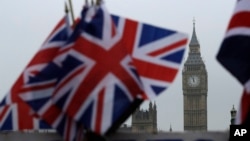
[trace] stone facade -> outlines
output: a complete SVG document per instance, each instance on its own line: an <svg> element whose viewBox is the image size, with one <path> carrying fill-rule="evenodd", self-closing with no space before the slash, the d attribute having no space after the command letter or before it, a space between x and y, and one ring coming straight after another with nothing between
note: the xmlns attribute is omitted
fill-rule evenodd
<svg viewBox="0 0 250 141"><path fill-rule="evenodd" d="M132 132L139 133L147 132L148 133L157 133L157 108L155 103L154 102L154 106L150 101L148 110L141 110L140 108L136 109L136 110L132 115Z"/></svg>
<svg viewBox="0 0 250 141"><path fill-rule="evenodd" d="M189 50L188 57L184 65L184 67L182 73L182 85L184 100L184 131L206 131L207 129L207 90L208 92L207 74L206 67L201 57L200 49L200 45L197 39L195 29L195 24L194 22L193 32L191 40L189 46Z"/></svg>

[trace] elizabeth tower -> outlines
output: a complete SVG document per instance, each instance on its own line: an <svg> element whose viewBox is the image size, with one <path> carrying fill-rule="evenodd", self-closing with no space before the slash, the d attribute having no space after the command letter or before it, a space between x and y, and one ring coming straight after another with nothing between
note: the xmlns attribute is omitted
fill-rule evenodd
<svg viewBox="0 0 250 141"><path fill-rule="evenodd" d="M208 88L207 77L207 73L205 65L201 57L200 49L200 45L197 39L197 38L195 30L195 23L193 23L193 31L191 40L189 44L189 50L188 57L184 65L184 67L182 73L182 84L184 100L184 131L206 131L207 129L207 92Z"/></svg>

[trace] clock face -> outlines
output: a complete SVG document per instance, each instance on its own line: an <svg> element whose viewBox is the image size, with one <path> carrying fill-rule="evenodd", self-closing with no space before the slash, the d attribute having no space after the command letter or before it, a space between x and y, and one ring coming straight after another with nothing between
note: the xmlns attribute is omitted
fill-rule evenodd
<svg viewBox="0 0 250 141"><path fill-rule="evenodd" d="M195 87L199 85L200 83L200 78L196 75L192 75L188 77L188 85L192 87Z"/></svg>

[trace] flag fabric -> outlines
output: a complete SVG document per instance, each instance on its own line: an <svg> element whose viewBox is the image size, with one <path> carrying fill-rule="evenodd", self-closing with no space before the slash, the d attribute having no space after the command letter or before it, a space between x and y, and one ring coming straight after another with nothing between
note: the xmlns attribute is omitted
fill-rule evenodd
<svg viewBox="0 0 250 141"><path fill-rule="evenodd" d="M250 91L246 89L250 89L250 87L246 88L246 86L243 91L243 93L240 101L239 110L237 112L235 123L235 124L239 125L237 124L245 124L250 125L250 111L249 113L250 109Z"/></svg>
<svg viewBox="0 0 250 141"><path fill-rule="evenodd" d="M68 55L65 59L63 65L67 66L67 64L73 64L71 71L63 77L71 79L61 79L61 82L57 86L54 92L53 100L57 106L76 121L83 124L84 127L99 134L105 134L115 121L117 121L123 113L126 110L136 97L144 97L138 76L130 55L128 53L122 42L120 33L115 26L111 17L102 4L97 10L94 16L87 24L83 24L81 34L81 36L77 39ZM80 24L85 23L83 18Z"/></svg>
<svg viewBox="0 0 250 141"><path fill-rule="evenodd" d="M56 88L57 87L47 87L47 89L42 88L40 89L35 89L32 91L27 91L20 94L20 97L28 104L29 104L38 116L38 117L42 119L48 123L52 128L56 129L59 134L62 135L64 140L67 141L76 141L76 140L79 130L82 130L80 124L79 125L71 118L64 113L61 109L56 106L55 105L52 100L52 95ZM78 60L74 59L71 56L67 57L64 55L68 53L67 52L63 53L59 52L60 55L56 57L56 61L59 57L61 59L60 60L65 57L65 59L59 66L53 62L48 63L48 65L39 73L35 76L31 78L30 79L30 83L34 81L38 82L41 81L45 82L47 81L49 82L51 78L52 79L58 80L63 82L64 78L60 76L65 76L68 74L69 78L71 78L70 75L71 70L75 68L78 64ZM29 88L32 90L32 88L36 87L36 85L32 85L34 86ZM68 80L67 76L64 80ZM54 84L58 84L57 83L56 80ZM45 79L39 79L41 78L47 78ZM59 87L61 83L58 83ZM81 73L81 67L79 70L80 70ZM76 77L78 77L77 74ZM78 72L77 70L76 73Z"/></svg>
<svg viewBox="0 0 250 141"><path fill-rule="evenodd" d="M113 15L110 15L103 4L99 5L84 12L71 37L75 41L68 45L66 51L61 51L38 73L28 79L24 85L28 87L27 91L21 91L19 96L44 120L54 128L58 129L58 132L63 134L64 139L72 141L76 139L76 135L83 128L94 132L101 135L106 134L117 122L122 120L129 115L128 111L138 108L135 103L139 99L148 99L157 96L169 87L178 71L178 68L181 63L187 41L187 35L174 31L161 28ZM50 84L44 89L39 86L41 84ZM39 88L36 89L38 83ZM48 91L48 93L43 92Z"/></svg>
<svg viewBox="0 0 250 141"><path fill-rule="evenodd" d="M51 128L43 122L39 121L32 113L32 109L24 102L20 99L19 95L20 91L26 90L30 88L23 88L22 86L27 82L29 78L37 74L44 67L45 67L48 62L52 60L54 56L63 44L65 44L65 39L68 38L70 30L68 26L68 19L67 15L62 18L51 33L42 45L40 49L26 67L22 73L16 81L12 87L9 93L5 96L0 105L2 109L8 109L7 111L5 110L1 111L1 115L5 118L1 118L0 124L1 126L0 130L28 130L46 128ZM50 85L49 83L47 84L40 84L40 87L44 88ZM8 127L4 125L13 125ZM43 124L36 124L41 123Z"/></svg>
<svg viewBox="0 0 250 141"><path fill-rule="evenodd" d="M118 120L125 111L126 111L136 98L146 99L154 96L149 95L156 95L162 92L173 80L177 72L182 59L185 48L185 43L187 43L187 36L181 33L145 24L115 16L111 17L110 16L103 5L97 11L93 18L82 31L81 35L72 48L73 48L68 57L73 56L78 58L78 63L82 65L83 71L77 77L77 79L70 79L62 83L57 88L53 97L54 103L71 117L83 124L86 128L100 134L105 134L109 128L111 128L114 122ZM166 72L167 77L159 77L158 73L163 74ZM142 80L144 84L143 88L149 88L143 92L141 84ZM155 73L150 77L149 68ZM151 35L151 38L144 35ZM72 76L77 75L72 73ZM135 44L139 42L141 44ZM147 91L149 89L152 91Z"/></svg>
<svg viewBox="0 0 250 141"><path fill-rule="evenodd" d="M113 14L113 19L117 27L123 33L122 38L125 45L132 57L134 63L137 70L145 92L147 96L146 99L151 99L159 95L170 86L174 79L178 71L182 61L188 39L187 35L176 31L147 24L133 20L124 18L114 15Z"/></svg>
<svg viewBox="0 0 250 141"><path fill-rule="evenodd" d="M75 27L74 31L69 37L69 38L64 41L65 43L59 51L54 56L53 60L47 63L45 67L38 73L28 79L27 83L24 84L24 87L28 87L29 89L24 91L20 91L20 96L25 102L31 106L31 107L39 117L48 123L52 128L56 129L59 134L62 135L65 141L79 141L83 139L83 127L70 117L68 116L60 109L54 104L51 98L52 94L56 92L65 83L69 83L69 87L73 86L69 80L73 81L80 78L81 74L84 70L84 65L86 65L81 62L81 58L74 57L79 54L73 54L76 52L71 51L71 46L75 44L75 39L77 39L80 33L80 25L78 22ZM94 9L87 6L84 6L82 13L82 19L89 18L93 15ZM41 84L51 84L46 87L40 87ZM64 89L68 89L66 85ZM85 23L80 23L84 26Z"/></svg>
<svg viewBox="0 0 250 141"><path fill-rule="evenodd" d="M104 7L99 8L94 8L97 14L91 15L91 8L88 12L88 16L80 21L75 30L81 27L81 36L73 43L68 52L61 53L39 73L31 79L29 79L29 83L36 80L40 81L46 73L46 78L56 77L57 81L53 91L54 97L48 101L46 95L41 93L36 90L35 91L22 93L22 98L47 122L53 127L57 127L57 120L60 114L58 107L64 111L69 117L82 124L85 128L93 131L99 134L104 134L112 125L112 123L116 122L124 112L128 109L135 98L143 94L137 74L131 58L126 49L122 44L121 39L121 34L117 31L110 15L106 12ZM43 100L47 101L48 105L45 106L37 104L40 102L44 104ZM99 26L103 24L103 28ZM74 115L78 113L78 117ZM52 116L51 114L56 114Z"/></svg>
<svg viewBox="0 0 250 141"><path fill-rule="evenodd" d="M44 102L43 106L40 106L40 109L37 109L37 113L41 119L42 119L45 121L63 137L64 141L82 141L84 132L82 125L78 123L74 120L68 116L60 109L56 106L54 104L51 99L49 99ZM34 103L34 98L33 101Z"/></svg>
<svg viewBox="0 0 250 141"><path fill-rule="evenodd" d="M239 0L241 1L237 1L235 9L230 21L226 32L225 37L221 45L221 47L217 55L217 59L244 87L244 91L241 100L239 108L236 119L237 124L244 123L247 118L246 117L247 115L250 111L250 100L249 96L250 92L250 31L250 1L246 0Z"/></svg>
<svg viewBox="0 0 250 141"><path fill-rule="evenodd" d="M31 112L26 114L27 110L25 106L20 106L20 104L18 104L14 103L9 105L3 106L0 107L0 130L11 131L26 130L30 130L47 129L51 129L51 128L47 123L42 120L40 120L31 116L32 113Z"/></svg>

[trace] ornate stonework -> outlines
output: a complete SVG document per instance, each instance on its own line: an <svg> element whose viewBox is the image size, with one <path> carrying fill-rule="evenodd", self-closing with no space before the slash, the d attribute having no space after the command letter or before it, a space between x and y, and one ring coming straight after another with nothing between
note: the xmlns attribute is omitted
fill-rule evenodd
<svg viewBox="0 0 250 141"><path fill-rule="evenodd" d="M207 129L207 89L208 91L207 74L206 67L201 57L200 49L200 45L197 39L196 33L195 30L195 24L194 22L193 28L193 32L191 40L189 46L189 50L188 57L184 65L184 67L182 73L182 85L184 100L184 131L206 131Z"/></svg>
<svg viewBox="0 0 250 141"><path fill-rule="evenodd" d="M132 115L132 132L143 133L143 132L152 133L157 133L157 110L156 105L154 102L154 106L150 101L148 110L141 110L140 108L136 109L136 110Z"/></svg>

